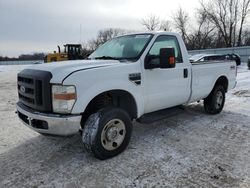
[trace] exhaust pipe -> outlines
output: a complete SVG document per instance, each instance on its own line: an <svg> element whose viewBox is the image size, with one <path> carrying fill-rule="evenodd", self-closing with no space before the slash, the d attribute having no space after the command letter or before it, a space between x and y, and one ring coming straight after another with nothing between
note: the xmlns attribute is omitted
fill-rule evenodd
<svg viewBox="0 0 250 188"><path fill-rule="evenodd" d="M58 46L58 53L61 53L60 46L58 44L57 48Z"/></svg>

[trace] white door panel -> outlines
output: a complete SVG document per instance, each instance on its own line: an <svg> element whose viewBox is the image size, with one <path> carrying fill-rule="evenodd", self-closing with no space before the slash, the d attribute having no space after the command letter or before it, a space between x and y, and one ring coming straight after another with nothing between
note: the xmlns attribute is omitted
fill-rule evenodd
<svg viewBox="0 0 250 188"><path fill-rule="evenodd" d="M191 79L191 73L190 75L191 67L189 62L184 63L182 58L182 54L180 48L177 38L175 36L167 35L161 35L156 38L154 43L149 51L147 56L155 57L155 59L145 63L154 63L154 65L159 65L159 61L158 57L161 48L168 48L170 47L175 49L175 53L176 65L174 68L162 68L146 69L144 73L145 77L144 87L145 97L145 113L147 113L158 110L178 105L182 104L187 102L189 98L191 90L190 85ZM188 77L184 78L184 69L187 69L188 73Z"/></svg>
<svg viewBox="0 0 250 188"><path fill-rule="evenodd" d="M159 68L145 71L145 108L146 113L161 109L170 107L182 104L188 101L190 93L190 70L188 70L188 77L184 79L184 67L178 64L177 64L175 68L163 69Z"/></svg>

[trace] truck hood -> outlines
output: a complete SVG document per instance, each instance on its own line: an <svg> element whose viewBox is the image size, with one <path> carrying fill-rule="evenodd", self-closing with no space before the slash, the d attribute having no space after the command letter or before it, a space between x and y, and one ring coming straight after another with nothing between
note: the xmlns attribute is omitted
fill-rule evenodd
<svg viewBox="0 0 250 188"><path fill-rule="evenodd" d="M52 73L52 78L51 82L54 83L62 83L64 79L65 78L69 75L77 71L81 71L86 70L93 69L110 66L117 66L121 65L120 61L116 60L75 60L73 61L65 61L59 62L49 63L34 65L30 67L28 67L28 69L41 70L48 71Z"/></svg>

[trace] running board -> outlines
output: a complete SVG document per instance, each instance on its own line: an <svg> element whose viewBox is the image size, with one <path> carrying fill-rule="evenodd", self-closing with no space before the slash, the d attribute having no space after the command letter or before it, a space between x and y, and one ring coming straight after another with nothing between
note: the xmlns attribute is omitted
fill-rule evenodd
<svg viewBox="0 0 250 188"><path fill-rule="evenodd" d="M137 120L138 122L148 124L168 118L179 114L184 112L185 111L185 107L183 106L176 106L178 107L174 107L165 109L150 113L146 114L142 116L138 119Z"/></svg>

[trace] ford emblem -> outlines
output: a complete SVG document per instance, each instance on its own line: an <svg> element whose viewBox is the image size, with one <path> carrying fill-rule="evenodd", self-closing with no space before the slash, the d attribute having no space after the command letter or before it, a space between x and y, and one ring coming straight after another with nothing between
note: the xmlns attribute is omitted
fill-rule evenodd
<svg viewBox="0 0 250 188"><path fill-rule="evenodd" d="M21 92L25 93L26 89L24 86L21 86L20 89Z"/></svg>

